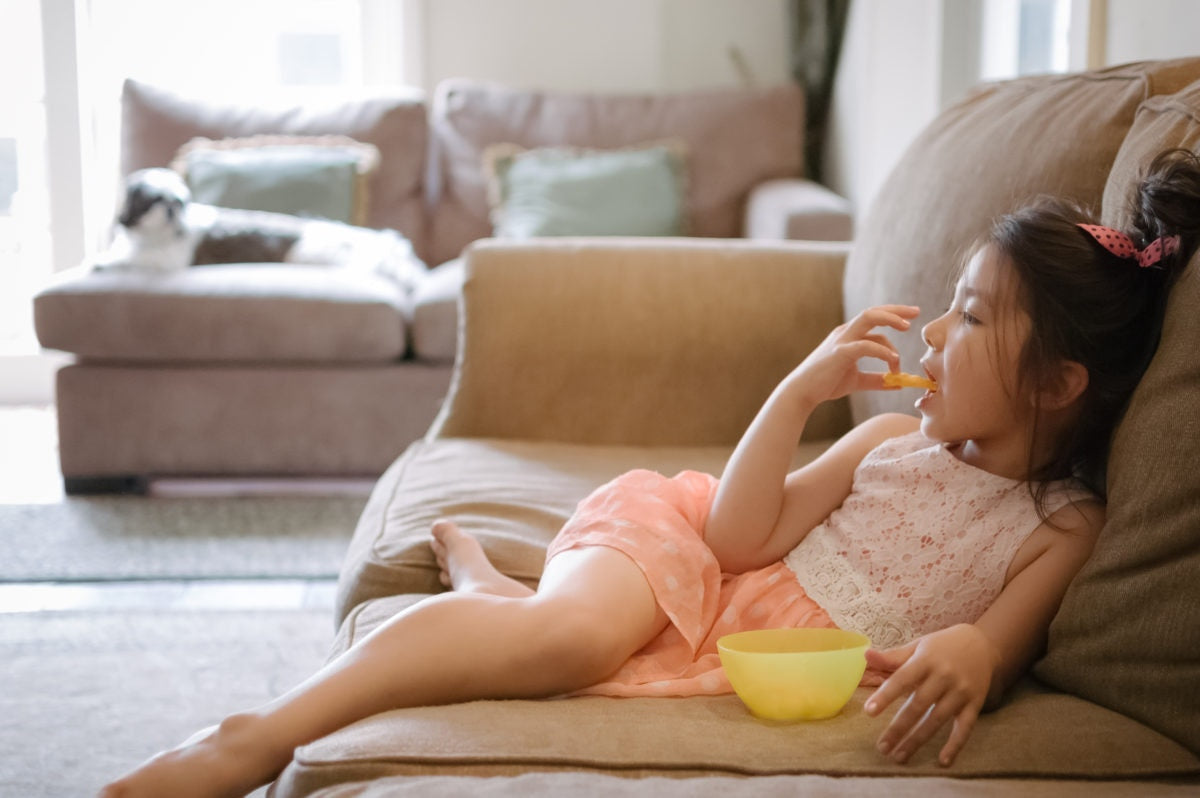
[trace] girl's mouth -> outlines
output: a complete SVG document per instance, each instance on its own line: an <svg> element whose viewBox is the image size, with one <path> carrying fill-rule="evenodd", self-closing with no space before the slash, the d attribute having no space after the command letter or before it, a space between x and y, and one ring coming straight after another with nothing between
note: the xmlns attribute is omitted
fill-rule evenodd
<svg viewBox="0 0 1200 798"><path fill-rule="evenodd" d="M928 368L924 368L923 370L927 378L933 384L925 392L922 396L918 398L914 404L915 408L921 409L938 394L942 387L940 383L934 378Z"/></svg>

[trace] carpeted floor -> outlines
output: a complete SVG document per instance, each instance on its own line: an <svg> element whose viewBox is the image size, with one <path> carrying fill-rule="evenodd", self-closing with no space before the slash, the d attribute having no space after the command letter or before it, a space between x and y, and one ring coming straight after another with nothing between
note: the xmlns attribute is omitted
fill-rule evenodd
<svg viewBox="0 0 1200 798"><path fill-rule="evenodd" d="M175 745L195 731L216 722L230 712L253 706L281 694L322 664L333 636L331 614L323 609L247 612L0 613L0 796L54 798L93 795L100 786L160 750Z"/></svg>
<svg viewBox="0 0 1200 798"><path fill-rule="evenodd" d="M235 578L310 578L335 576L366 499L358 496L236 496L181 498L113 497L73 497L49 504L0 504L0 581L100 581L183 578L192 579Z"/></svg>

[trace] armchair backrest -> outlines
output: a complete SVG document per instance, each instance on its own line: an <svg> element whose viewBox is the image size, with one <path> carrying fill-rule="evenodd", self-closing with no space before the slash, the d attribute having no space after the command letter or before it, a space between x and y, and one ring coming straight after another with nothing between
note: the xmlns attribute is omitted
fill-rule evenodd
<svg viewBox="0 0 1200 798"><path fill-rule="evenodd" d="M846 245L832 242L758 242L735 240L609 237L479 241L467 248L455 379L429 436L536 440L595 445L677 446L734 446L778 382L841 321L840 290ZM842 401L823 404L805 426L806 440L825 440L848 430L849 407Z"/></svg>

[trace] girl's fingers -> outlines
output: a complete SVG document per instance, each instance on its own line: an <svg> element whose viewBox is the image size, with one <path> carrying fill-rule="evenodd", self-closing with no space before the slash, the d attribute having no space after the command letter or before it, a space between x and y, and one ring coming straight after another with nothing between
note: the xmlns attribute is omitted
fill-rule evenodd
<svg viewBox="0 0 1200 798"><path fill-rule="evenodd" d="M938 708L937 703L944 698L944 691L940 685L933 685L927 680L914 691L893 718L880 738L879 749L882 753L890 754L898 761L904 761L916 746L908 745L910 737L915 733L919 733L922 723L928 719L931 709L936 712ZM920 742L932 735L931 730ZM945 721L938 721L938 726Z"/></svg>
<svg viewBox="0 0 1200 798"><path fill-rule="evenodd" d="M895 747L891 754L894 761L905 762L946 724L955 720L963 708L964 700L960 697L955 697L948 694L939 697L922 715Z"/></svg>
<svg viewBox="0 0 1200 798"><path fill-rule="evenodd" d="M979 707L969 704L958 713L954 721L950 736L939 755L939 763L943 766L948 766L952 764L957 755L962 749L972 731L978 717Z"/></svg>
<svg viewBox="0 0 1200 798"><path fill-rule="evenodd" d="M870 358L880 360L886 363L890 366L894 363L898 369L900 357L898 353L890 344L863 339L842 344L843 351L853 359ZM881 383L883 375L878 375Z"/></svg>
<svg viewBox="0 0 1200 798"><path fill-rule="evenodd" d="M913 668L903 668L915 651L916 640L898 648L880 652L873 652L874 656L868 658L868 663L877 662L872 666L884 670L895 671L874 691L865 704L865 711L872 716L877 715L889 706L898 698L911 692L920 682L920 674L916 674Z"/></svg>
<svg viewBox="0 0 1200 798"><path fill-rule="evenodd" d="M903 331L908 330L911 325L911 319L915 319L919 314L919 308L914 306L898 305L884 305L866 309L856 316L848 326L855 334L860 336L865 334L875 327L887 326Z"/></svg>
<svg viewBox="0 0 1200 798"><path fill-rule="evenodd" d="M863 336L863 340L868 340L888 347L895 350L895 346L887 336L877 333L870 333Z"/></svg>

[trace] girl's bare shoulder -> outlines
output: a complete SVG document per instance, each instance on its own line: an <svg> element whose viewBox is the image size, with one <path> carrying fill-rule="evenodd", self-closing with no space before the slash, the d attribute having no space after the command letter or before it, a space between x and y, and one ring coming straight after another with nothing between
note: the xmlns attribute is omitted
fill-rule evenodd
<svg viewBox="0 0 1200 798"><path fill-rule="evenodd" d="M1050 515L1024 542L1013 559L1006 577L1006 583L1032 563L1046 555L1072 573L1080 568L1090 555L1106 519L1105 505L1098 500L1084 499L1069 502Z"/></svg>

